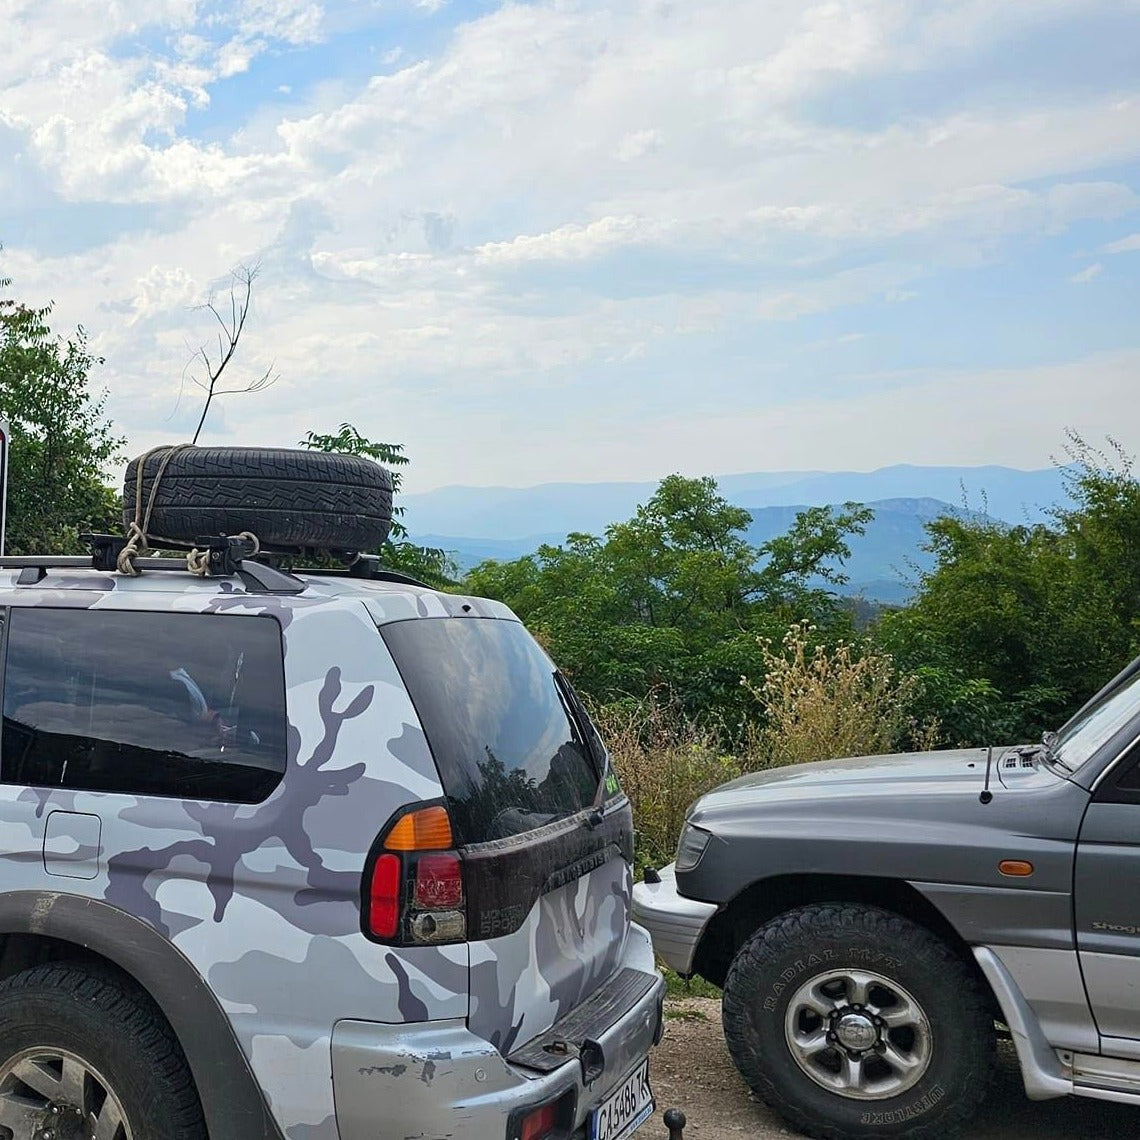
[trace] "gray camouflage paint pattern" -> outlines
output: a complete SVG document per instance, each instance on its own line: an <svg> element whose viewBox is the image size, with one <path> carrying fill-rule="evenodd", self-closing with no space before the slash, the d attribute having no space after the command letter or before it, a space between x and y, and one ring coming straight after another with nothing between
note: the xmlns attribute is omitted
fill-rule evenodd
<svg viewBox="0 0 1140 1140"><path fill-rule="evenodd" d="M93 878L47 879L52 888L106 901L155 927L188 958L218 997L284 1134L291 1140L337 1140L329 1057L334 1023L343 1019L382 1023L467 1018L505 1048L543 1031L614 970L625 944L630 900L630 871L620 859L541 899L516 935L483 943L395 949L374 944L359 931L361 871L380 827L408 802L438 799L444 793L422 729L376 624L441 616L513 617L496 603L377 583L313 581L301 596L247 595L235 580L201 581L184 574L149 574L135 581L87 572L52 572L36 587L17 587L15 572L0 571L0 606L52 606L270 616L283 632L289 729L287 772L264 803L246 805L0 785L0 844L5 890L43 889L45 882L45 819L61 812L85 813L101 820L101 850L81 853ZM63 858L76 856L77 844L53 839Z"/></svg>

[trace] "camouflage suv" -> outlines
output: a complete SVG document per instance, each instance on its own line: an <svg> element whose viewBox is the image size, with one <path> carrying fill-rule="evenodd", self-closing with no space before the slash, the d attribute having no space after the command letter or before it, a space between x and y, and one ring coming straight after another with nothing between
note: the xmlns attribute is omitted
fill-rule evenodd
<svg viewBox="0 0 1140 1140"><path fill-rule="evenodd" d="M0 1137L22 1140L341 1140L455 1136L471 1140L620 1139L653 1111L645 1057L660 1032L662 986L645 932L630 922L632 818L601 743L571 688L508 609L484 600L446 595L382 576L293 575L246 561L232 576L195 578L169 560L132 579L77 566L79 559L0 561L3 726L0 783Z"/></svg>

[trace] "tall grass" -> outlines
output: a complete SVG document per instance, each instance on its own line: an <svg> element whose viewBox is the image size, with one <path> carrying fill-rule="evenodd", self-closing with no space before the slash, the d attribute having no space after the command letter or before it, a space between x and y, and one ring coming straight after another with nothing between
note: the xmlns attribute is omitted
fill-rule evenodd
<svg viewBox="0 0 1140 1140"><path fill-rule="evenodd" d="M675 702L663 693L653 693L638 701L624 701L604 706L595 712L596 724L609 749L622 785L633 806L639 866L661 866L671 860L687 808L697 797L742 773L739 759L723 750L717 731L686 716Z"/></svg>
<svg viewBox="0 0 1140 1140"><path fill-rule="evenodd" d="M792 626L778 648L762 643L765 672L761 678L742 678L741 683L755 700L755 716L728 746L719 727L688 716L665 692L608 705L594 711L596 721L634 810L639 867L670 862L689 804L721 783L746 773L791 764L892 751L901 748L933 748L938 724L917 722L911 711L922 692L918 680L898 673L891 657L862 642L820 645L811 625Z"/></svg>

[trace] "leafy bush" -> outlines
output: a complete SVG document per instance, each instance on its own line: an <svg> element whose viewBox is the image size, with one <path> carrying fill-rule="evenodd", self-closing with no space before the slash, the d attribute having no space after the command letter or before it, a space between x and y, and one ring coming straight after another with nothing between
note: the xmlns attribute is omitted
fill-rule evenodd
<svg viewBox="0 0 1140 1140"><path fill-rule="evenodd" d="M1110 439L1108 451L1096 449L1070 431L1065 450L1069 461L1063 470L1070 501L1050 510L1044 522L1016 527L984 517L941 517L926 527L935 566L921 577L911 606L883 617L874 633L877 641L905 670L923 677L926 709L939 717L947 742L979 745L1036 740L1044 729L1054 729L1140 651L1140 487L1132 458Z"/></svg>
<svg viewBox="0 0 1140 1140"><path fill-rule="evenodd" d="M747 540L753 516L720 496L713 478L689 479L673 474L625 521L609 526L602 537L573 532L559 545L542 545L534 554L509 562L486 561L468 571L463 591L504 601L541 639L580 692L599 705L663 691L689 715L737 727L747 714L747 695L738 684L740 675L758 671L757 635L780 636L790 620L810 618L822 627L852 629L848 609L829 590L845 581L840 567L850 553L848 538L864 530L871 511L850 503L841 508L811 508L798 513L788 533L757 546Z"/></svg>

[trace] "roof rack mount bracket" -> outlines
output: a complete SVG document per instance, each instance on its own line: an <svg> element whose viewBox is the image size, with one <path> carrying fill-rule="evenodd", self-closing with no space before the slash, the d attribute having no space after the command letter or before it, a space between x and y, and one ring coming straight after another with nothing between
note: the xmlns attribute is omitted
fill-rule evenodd
<svg viewBox="0 0 1140 1140"><path fill-rule="evenodd" d="M195 549L208 553L208 572L210 576L227 577L235 575L240 569L244 560L251 557L255 551L255 545L246 538L219 535L199 537L195 541Z"/></svg>
<svg viewBox="0 0 1140 1140"><path fill-rule="evenodd" d="M80 541L90 546L92 553L92 568L101 572L116 572L118 564L118 558L128 541L123 535L97 534L80 534Z"/></svg>

